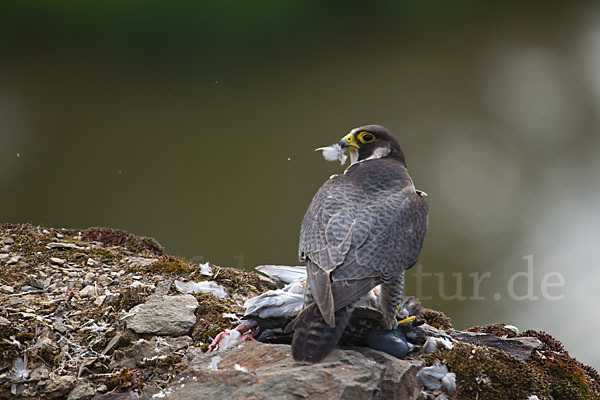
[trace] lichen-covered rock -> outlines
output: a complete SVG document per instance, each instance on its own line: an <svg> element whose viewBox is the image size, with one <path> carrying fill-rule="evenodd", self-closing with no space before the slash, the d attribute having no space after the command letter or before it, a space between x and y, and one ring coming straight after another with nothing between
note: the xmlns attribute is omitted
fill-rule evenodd
<svg viewBox="0 0 600 400"><path fill-rule="evenodd" d="M246 342L243 345L217 353L200 354L192 362L189 368L177 377L174 384L164 390L162 394L168 394L168 398L176 400L199 399L265 398L356 399L415 399L420 392L422 386L416 375L422 365L420 361L401 360L380 352L366 348L334 351L321 363L312 365L295 362L290 354L289 346Z"/></svg>

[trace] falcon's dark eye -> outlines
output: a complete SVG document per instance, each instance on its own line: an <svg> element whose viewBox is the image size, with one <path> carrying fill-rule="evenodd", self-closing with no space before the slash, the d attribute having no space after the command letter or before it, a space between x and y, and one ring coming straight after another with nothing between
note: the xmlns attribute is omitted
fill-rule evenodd
<svg viewBox="0 0 600 400"><path fill-rule="evenodd" d="M364 144L373 142L375 140L375 136L369 132L363 131L358 134L358 138L360 142Z"/></svg>

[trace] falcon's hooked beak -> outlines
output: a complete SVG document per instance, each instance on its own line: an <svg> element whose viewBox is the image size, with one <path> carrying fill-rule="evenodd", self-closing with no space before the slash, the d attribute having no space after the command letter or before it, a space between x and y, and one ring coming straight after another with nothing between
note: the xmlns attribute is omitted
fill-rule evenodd
<svg viewBox="0 0 600 400"><path fill-rule="evenodd" d="M345 136L338 142L344 152L347 149L350 155L351 165L355 163L358 159L358 150L360 147L355 137L354 133L351 132Z"/></svg>
<svg viewBox="0 0 600 400"><path fill-rule="evenodd" d="M350 149L348 150L357 149L360 147L353 133L350 133L345 136L339 141L339 145L344 149Z"/></svg>

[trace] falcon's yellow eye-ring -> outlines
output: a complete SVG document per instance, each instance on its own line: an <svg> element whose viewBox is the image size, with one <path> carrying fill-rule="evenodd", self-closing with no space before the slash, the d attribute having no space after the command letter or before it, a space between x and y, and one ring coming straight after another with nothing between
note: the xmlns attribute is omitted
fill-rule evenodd
<svg viewBox="0 0 600 400"><path fill-rule="evenodd" d="M373 142L375 140L375 136L372 134L366 131L363 131L359 133L357 137L360 142L364 144Z"/></svg>

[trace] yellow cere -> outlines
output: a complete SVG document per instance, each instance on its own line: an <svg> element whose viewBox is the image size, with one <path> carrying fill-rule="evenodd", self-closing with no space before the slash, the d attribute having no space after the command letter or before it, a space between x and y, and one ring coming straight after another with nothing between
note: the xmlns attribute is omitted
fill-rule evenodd
<svg viewBox="0 0 600 400"><path fill-rule="evenodd" d="M359 148L359 146L356 141L353 134L351 133L347 135L342 139L345 140L349 145L350 146L355 148Z"/></svg>
<svg viewBox="0 0 600 400"><path fill-rule="evenodd" d="M373 142L375 140L375 136L369 132L365 131L361 131L357 136L359 141L364 144Z"/></svg>

